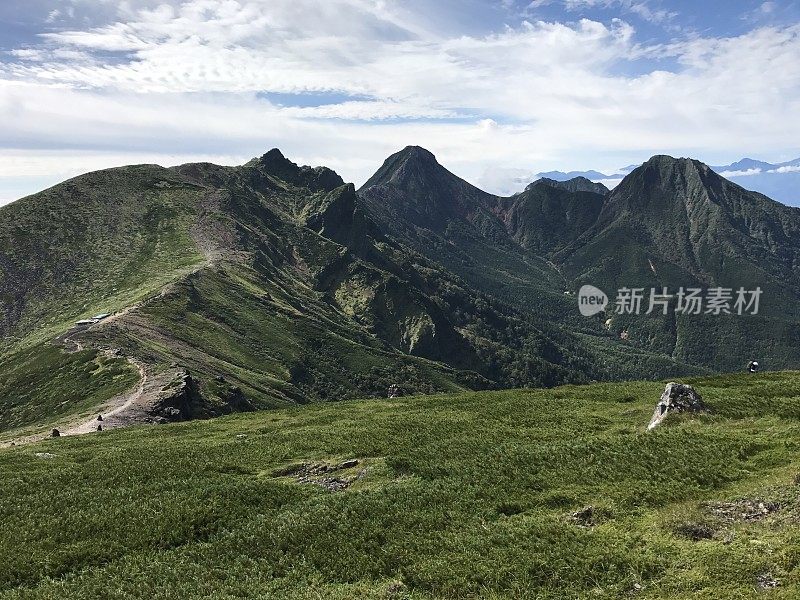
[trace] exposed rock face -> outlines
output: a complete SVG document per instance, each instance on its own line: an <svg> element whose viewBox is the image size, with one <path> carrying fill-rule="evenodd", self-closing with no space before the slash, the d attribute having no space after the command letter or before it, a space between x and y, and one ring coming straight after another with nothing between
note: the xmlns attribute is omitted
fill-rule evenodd
<svg viewBox="0 0 800 600"><path fill-rule="evenodd" d="M151 404L148 411L158 422L182 421L193 418L196 408L201 402L199 390L195 381L188 372L184 372L169 386L164 388L156 401Z"/></svg>
<svg viewBox="0 0 800 600"><path fill-rule="evenodd" d="M186 371L182 371L172 383L163 389L156 399L146 408L147 416L146 421L160 423L183 421L199 418L207 418L235 412L248 412L256 409L245 396L239 387L228 385L220 392L222 403L210 404L203 395L197 380Z"/></svg>
<svg viewBox="0 0 800 600"><path fill-rule="evenodd" d="M325 167L318 167L300 166L285 158L281 152L275 148L258 158L252 160L246 165L258 167L267 173L294 185L307 187L314 191L331 191L345 184L340 176L333 171Z"/></svg>
<svg viewBox="0 0 800 600"><path fill-rule="evenodd" d="M687 412L696 413L709 412L700 395L691 385L689 385L672 382L667 384L663 392L648 426L648 431L659 425L666 417L670 413L678 413Z"/></svg>
<svg viewBox="0 0 800 600"><path fill-rule="evenodd" d="M321 198L312 199L307 207L306 226L323 236L347 247L351 252L358 254L364 251L368 246L371 238L376 238L380 237L375 227L357 205L356 191L352 183L338 187Z"/></svg>

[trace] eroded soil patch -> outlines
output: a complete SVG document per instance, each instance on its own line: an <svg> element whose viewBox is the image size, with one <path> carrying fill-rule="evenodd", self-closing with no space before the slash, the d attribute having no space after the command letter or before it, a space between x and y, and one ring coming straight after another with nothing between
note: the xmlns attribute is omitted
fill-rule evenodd
<svg viewBox="0 0 800 600"><path fill-rule="evenodd" d="M779 503L755 498L744 498L728 502L708 502L704 505L708 511L723 522L729 524L739 522L751 522L758 521L780 510L781 507Z"/></svg>
<svg viewBox="0 0 800 600"><path fill-rule="evenodd" d="M367 474L367 467L362 465L361 461L354 459L335 464L322 462L305 462L290 465L277 470L273 473L273 477L292 477L297 483L304 484L316 485L333 492L345 490Z"/></svg>

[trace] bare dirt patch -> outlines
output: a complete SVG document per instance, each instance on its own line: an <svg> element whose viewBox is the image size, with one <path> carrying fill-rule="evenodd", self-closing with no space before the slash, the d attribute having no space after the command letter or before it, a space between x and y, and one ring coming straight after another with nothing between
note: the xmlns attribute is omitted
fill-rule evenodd
<svg viewBox="0 0 800 600"><path fill-rule="evenodd" d="M341 463L335 464L318 462L314 463L307 462L290 465L277 470L273 473L273 477L292 477L297 483L320 486L332 492L345 490L367 474L367 468L362 466L360 461L356 459L351 459Z"/></svg>
<svg viewBox="0 0 800 600"><path fill-rule="evenodd" d="M779 511L781 507L779 503L755 498L745 498L727 502L708 502L704 505L708 511L723 522L729 524L739 522L752 522L761 520L770 515Z"/></svg>

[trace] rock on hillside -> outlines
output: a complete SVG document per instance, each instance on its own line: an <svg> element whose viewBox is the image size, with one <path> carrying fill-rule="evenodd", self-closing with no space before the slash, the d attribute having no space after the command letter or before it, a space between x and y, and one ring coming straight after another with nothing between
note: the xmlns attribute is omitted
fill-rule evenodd
<svg viewBox="0 0 800 600"><path fill-rule="evenodd" d="M689 413L702 413L709 412L700 395L692 386L685 384L671 382L667 384L658 403L648 426L649 431L661 424L666 417L670 414Z"/></svg>

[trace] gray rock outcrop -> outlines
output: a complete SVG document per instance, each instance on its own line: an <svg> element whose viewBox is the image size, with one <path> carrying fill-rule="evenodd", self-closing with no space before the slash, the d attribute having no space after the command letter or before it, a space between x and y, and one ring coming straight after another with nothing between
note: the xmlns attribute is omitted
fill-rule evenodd
<svg viewBox="0 0 800 600"><path fill-rule="evenodd" d="M661 424L668 414L685 412L698 413L708 412L700 394L691 386L685 384L670 382L666 386L656 407L653 415L648 426L649 431Z"/></svg>

